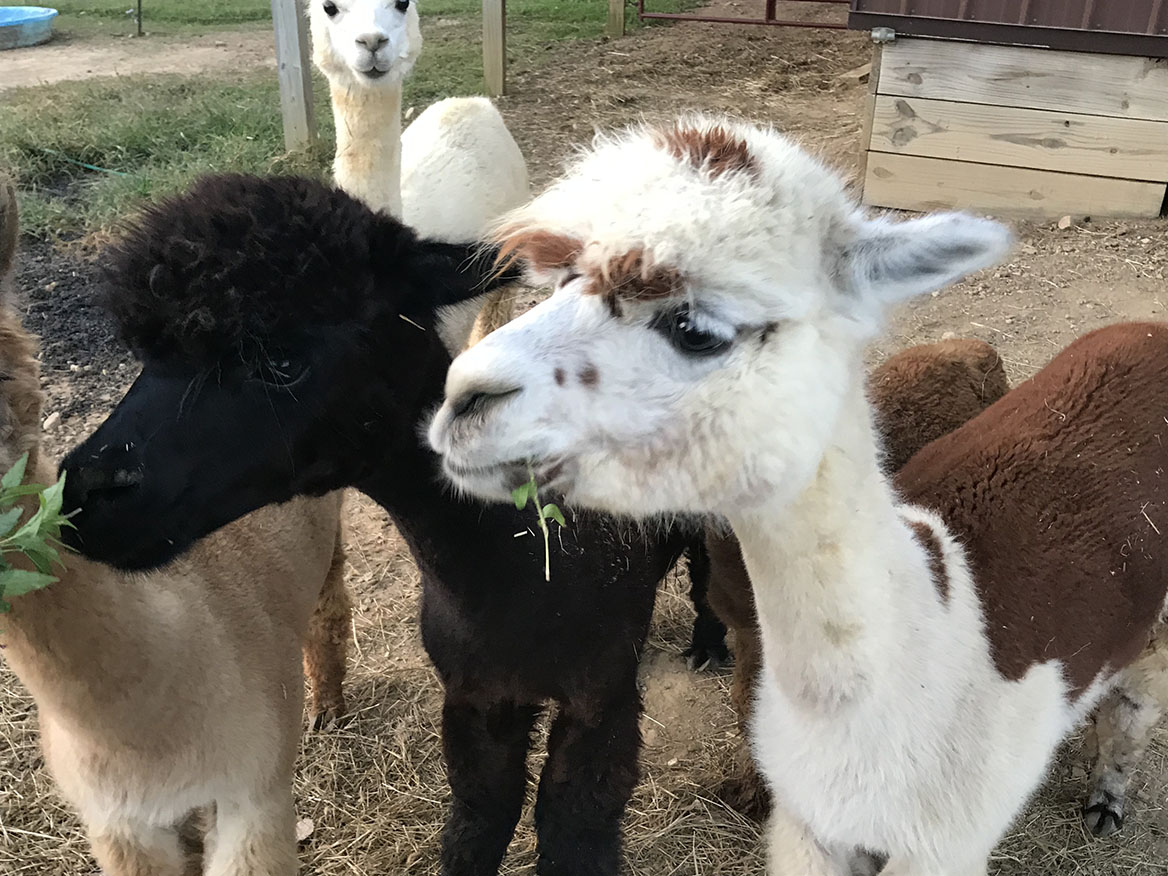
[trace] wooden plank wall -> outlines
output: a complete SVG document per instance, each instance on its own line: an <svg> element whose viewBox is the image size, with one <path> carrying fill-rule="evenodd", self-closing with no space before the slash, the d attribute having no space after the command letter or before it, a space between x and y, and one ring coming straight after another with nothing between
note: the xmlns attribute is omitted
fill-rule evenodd
<svg viewBox="0 0 1168 876"><path fill-rule="evenodd" d="M872 205L915 210L959 207L1047 217L1068 214L1150 216L1159 214L1168 188L1168 63L1149 59L900 37L880 50L867 122L864 201Z"/></svg>

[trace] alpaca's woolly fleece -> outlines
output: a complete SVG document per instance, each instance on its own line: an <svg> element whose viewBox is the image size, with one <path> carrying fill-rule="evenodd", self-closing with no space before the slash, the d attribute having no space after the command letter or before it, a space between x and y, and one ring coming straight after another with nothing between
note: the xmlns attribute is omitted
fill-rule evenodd
<svg viewBox="0 0 1168 876"><path fill-rule="evenodd" d="M417 241L413 232L389 217L378 215L345 193L307 178L224 175L201 178L188 192L153 205L112 251L107 268L107 301L124 340L141 355L178 356L198 362L236 351L246 358L272 338L294 333L305 319L318 325L359 315L373 296L375 272L396 262L404 272L410 262L402 257Z"/></svg>

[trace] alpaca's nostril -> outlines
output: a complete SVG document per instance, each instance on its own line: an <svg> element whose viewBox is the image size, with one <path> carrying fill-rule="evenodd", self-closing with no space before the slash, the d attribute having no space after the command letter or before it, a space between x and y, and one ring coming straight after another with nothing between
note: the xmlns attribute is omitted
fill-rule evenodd
<svg viewBox="0 0 1168 876"><path fill-rule="evenodd" d="M475 390L466 392L450 402L453 418L458 418L468 414L481 411L494 402L519 392L521 388L514 387L500 390Z"/></svg>
<svg viewBox="0 0 1168 876"><path fill-rule="evenodd" d="M141 470L83 468L73 473L72 481L67 480L67 487L73 501L79 507L83 507L87 500L96 494L105 493L137 487L142 481L143 477Z"/></svg>

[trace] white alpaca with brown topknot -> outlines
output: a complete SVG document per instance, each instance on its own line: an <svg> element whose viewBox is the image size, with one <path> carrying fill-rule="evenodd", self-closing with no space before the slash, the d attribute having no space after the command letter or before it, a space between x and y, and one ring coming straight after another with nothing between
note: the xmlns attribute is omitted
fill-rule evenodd
<svg viewBox="0 0 1168 876"><path fill-rule="evenodd" d="M985 876L989 853L1042 779L1055 748L1110 691L1100 722L1102 758L1086 813L1092 830L1105 834L1121 820L1125 779L1166 699L1163 618L1168 581L1168 548L1155 521L1168 526L1168 452L1162 440L1168 408L1168 325L1118 325L1089 334L965 426L929 444L892 480L880 469L881 450L864 390L863 353L891 305L947 285L1006 256L1012 235L998 223L954 212L900 222L867 216L848 198L836 176L772 130L727 120L697 118L602 140L548 191L506 219L503 247L558 284L554 296L459 357L448 372L445 402L429 434L450 478L467 490L502 501L532 467L541 486L579 504L643 517L678 512L723 514L739 539L758 609L764 658L752 735L776 804L769 830L769 871L777 876L842 876L886 857L885 876Z"/></svg>

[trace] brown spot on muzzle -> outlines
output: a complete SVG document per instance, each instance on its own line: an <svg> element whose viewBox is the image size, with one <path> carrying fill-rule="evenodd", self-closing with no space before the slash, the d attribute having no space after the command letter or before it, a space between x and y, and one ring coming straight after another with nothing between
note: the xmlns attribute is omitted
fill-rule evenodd
<svg viewBox="0 0 1168 876"><path fill-rule="evenodd" d="M599 376L598 370L594 365L590 364L581 370L578 376L581 383L588 388L595 388L598 382Z"/></svg>
<svg viewBox="0 0 1168 876"><path fill-rule="evenodd" d="M673 157L714 178L735 172L742 172L758 175L758 166L746 142L721 125L701 129L679 121L669 128L652 132L652 137L658 147L670 153Z"/></svg>

